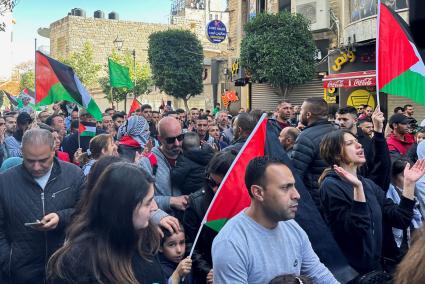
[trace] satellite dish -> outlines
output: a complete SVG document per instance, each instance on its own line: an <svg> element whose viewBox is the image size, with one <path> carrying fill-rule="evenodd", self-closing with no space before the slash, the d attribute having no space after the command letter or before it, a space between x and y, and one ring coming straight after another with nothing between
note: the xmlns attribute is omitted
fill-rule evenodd
<svg viewBox="0 0 425 284"><path fill-rule="evenodd" d="M50 28L38 28L37 33L41 36L46 38L50 38Z"/></svg>

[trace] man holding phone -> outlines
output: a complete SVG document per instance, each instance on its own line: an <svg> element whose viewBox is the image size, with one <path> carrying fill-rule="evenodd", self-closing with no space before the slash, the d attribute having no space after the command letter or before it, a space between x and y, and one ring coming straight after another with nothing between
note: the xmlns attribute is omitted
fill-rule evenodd
<svg viewBox="0 0 425 284"><path fill-rule="evenodd" d="M24 283L43 283L45 279L45 267L50 255L64 243L65 229L69 222L75 206L80 196L80 191L84 178L81 169L70 163L60 161L55 158L54 138L49 131L41 129L30 129L24 135L22 141L23 164L12 168L0 175L0 265L3 281L19 284Z"/></svg>

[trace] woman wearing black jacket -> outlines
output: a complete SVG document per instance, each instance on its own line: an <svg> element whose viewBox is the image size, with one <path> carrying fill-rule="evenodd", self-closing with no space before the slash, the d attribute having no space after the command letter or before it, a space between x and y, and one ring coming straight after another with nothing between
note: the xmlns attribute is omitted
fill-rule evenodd
<svg viewBox="0 0 425 284"><path fill-rule="evenodd" d="M425 173L425 160L418 161L412 168L407 164L404 174L404 189L399 206L385 197L385 192L372 181L357 175L357 169L365 163L364 152L361 145L353 134L346 130L338 130L327 134L321 142L320 153L323 160L334 167L325 170L320 179L320 200L325 219L339 245L352 267L362 274L381 268L380 262L382 254L382 245L385 235L391 237L391 231L386 230L387 226L403 229L408 228L413 215L415 182Z"/></svg>

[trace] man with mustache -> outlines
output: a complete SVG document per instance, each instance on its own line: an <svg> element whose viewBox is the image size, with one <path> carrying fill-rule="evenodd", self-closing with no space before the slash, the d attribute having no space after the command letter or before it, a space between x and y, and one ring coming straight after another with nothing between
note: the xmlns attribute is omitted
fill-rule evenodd
<svg viewBox="0 0 425 284"><path fill-rule="evenodd" d="M315 283L338 283L328 269L322 264L312 248L309 239L304 231L293 219L296 213L300 196L295 186L295 180L290 169L280 161L266 156L254 158L248 165L245 175L245 184L251 199L251 205L230 220L222 229L214 240L212 248L214 283L268 283L276 276L288 274L308 276Z"/></svg>

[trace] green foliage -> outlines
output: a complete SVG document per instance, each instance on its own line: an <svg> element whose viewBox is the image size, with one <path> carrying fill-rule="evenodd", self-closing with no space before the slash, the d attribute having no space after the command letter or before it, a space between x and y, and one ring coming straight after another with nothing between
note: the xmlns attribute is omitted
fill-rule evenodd
<svg viewBox="0 0 425 284"><path fill-rule="evenodd" d="M315 45L309 27L309 23L307 19L299 14L292 14L288 12L284 12L277 14L269 14L263 13L258 15L245 25L246 35L241 44L241 65L251 74L253 81L268 82L280 88L282 96L286 92L287 88L304 83L312 78L314 74L314 57Z"/></svg>
<svg viewBox="0 0 425 284"><path fill-rule="evenodd" d="M135 98L148 92L153 83L152 80L150 68L146 63L146 65L142 65L137 62L137 53L136 56L136 68L134 71L134 61L133 56L131 51L124 51L118 52L114 50L110 57L116 62L120 64L129 68L130 77L133 81L136 76L136 86L134 92ZM113 88L112 95L112 101L117 102L123 101L128 93L132 93L133 91L126 88ZM109 75L99 79L99 83L103 91L106 95L106 98L111 102L110 94L111 88L109 81ZM106 73L108 73L108 66L106 62L105 67Z"/></svg>
<svg viewBox="0 0 425 284"><path fill-rule="evenodd" d="M98 82L98 73L101 68L101 64L94 64L93 51L93 47L90 43L86 42L83 47L83 49L79 52L73 52L69 57L59 60L63 63L72 67L77 75L81 81L86 87L91 88L96 87Z"/></svg>
<svg viewBox="0 0 425 284"><path fill-rule="evenodd" d="M22 90L26 88L34 90L35 74L33 70L29 70L26 72L21 74L20 83L20 90Z"/></svg>
<svg viewBox="0 0 425 284"><path fill-rule="evenodd" d="M149 38L149 48L148 52L149 60L152 70L153 80L156 86L169 95L174 97L183 99L187 109L187 101L190 97L198 95L203 91L202 77L203 69L203 49L201 43L194 34L189 31L182 30L170 29L170 30L158 32L151 34Z"/></svg>

